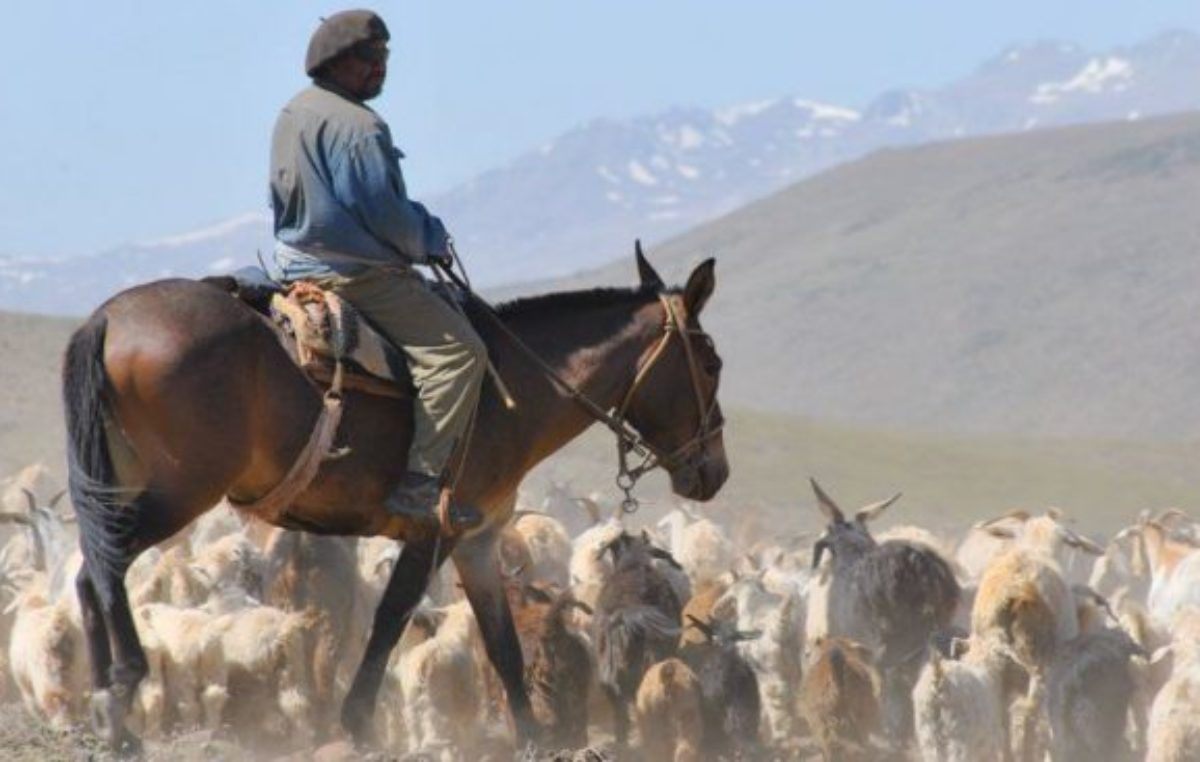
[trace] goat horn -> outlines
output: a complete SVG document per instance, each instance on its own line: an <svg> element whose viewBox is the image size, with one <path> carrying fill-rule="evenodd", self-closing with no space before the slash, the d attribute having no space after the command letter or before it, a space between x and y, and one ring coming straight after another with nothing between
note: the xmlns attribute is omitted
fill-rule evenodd
<svg viewBox="0 0 1200 762"><path fill-rule="evenodd" d="M593 500L589 497L577 497L572 500L580 505L588 514L594 525L601 521L600 514L600 506Z"/></svg>
<svg viewBox="0 0 1200 762"><path fill-rule="evenodd" d="M1016 519L1023 522L1028 520L1030 516L1029 512L1024 509L1013 509L1003 514L976 524L975 528L982 529L1008 519Z"/></svg>
<svg viewBox="0 0 1200 762"><path fill-rule="evenodd" d="M1189 519L1188 515L1182 510L1176 507L1173 507L1162 510L1153 520L1164 525L1173 520L1180 519Z"/></svg>
<svg viewBox="0 0 1200 762"><path fill-rule="evenodd" d="M27 500L29 510L32 514L35 510L36 512L37 504L36 496L28 488L22 487L21 490Z"/></svg>
<svg viewBox="0 0 1200 762"><path fill-rule="evenodd" d="M63 489L58 492L50 499L49 504L49 508L55 509L60 501L67 492L67 490Z"/></svg>
<svg viewBox="0 0 1200 762"><path fill-rule="evenodd" d="M817 499L819 509L832 521L844 521L844 514L834 501L827 494L821 487L814 478L810 477L810 482Z"/></svg>
<svg viewBox="0 0 1200 762"><path fill-rule="evenodd" d="M863 523L876 519L887 508L898 500L903 494L898 492L890 498L870 504L857 511L855 515L856 520Z"/></svg>

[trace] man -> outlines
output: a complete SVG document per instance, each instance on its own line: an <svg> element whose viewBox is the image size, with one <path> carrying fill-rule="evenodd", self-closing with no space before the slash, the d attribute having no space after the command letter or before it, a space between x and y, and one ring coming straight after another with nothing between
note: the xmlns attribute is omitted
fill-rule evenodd
<svg viewBox="0 0 1200 762"><path fill-rule="evenodd" d="M309 279L345 298L406 355L417 391L414 436L404 480L385 504L388 511L432 526L443 473L457 440L463 436L475 408L486 367L486 347L464 317L430 290L413 265L450 264L449 239L441 221L408 197L398 160L404 155L394 147L388 125L364 103L380 94L386 77L389 33L381 18L369 10L340 11L322 21L310 40L304 66L313 83L285 105L275 126L271 150L270 187L277 247L275 254L285 280ZM478 524L482 516L471 506L454 505L450 517L457 530Z"/></svg>

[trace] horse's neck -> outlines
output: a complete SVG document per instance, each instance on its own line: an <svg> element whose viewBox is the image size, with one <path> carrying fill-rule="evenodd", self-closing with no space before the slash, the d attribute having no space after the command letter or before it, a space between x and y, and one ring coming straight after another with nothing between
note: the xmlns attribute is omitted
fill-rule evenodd
<svg viewBox="0 0 1200 762"><path fill-rule="evenodd" d="M618 405L632 384L640 358L662 333L662 312L656 300L638 304L594 308L563 316L543 325L528 330L522 338L534 352L547 361L560 377L603 410L610 410ZM539 462L577 437L597 420L583 404L557 385L520 350L505 342L512 357L499 357L501 367L518 367L515 389L510 389L517 402L518 416L505 416L517 429L508 440L508 445L524 452L515 452L522 472L517 479Z"/></svg>

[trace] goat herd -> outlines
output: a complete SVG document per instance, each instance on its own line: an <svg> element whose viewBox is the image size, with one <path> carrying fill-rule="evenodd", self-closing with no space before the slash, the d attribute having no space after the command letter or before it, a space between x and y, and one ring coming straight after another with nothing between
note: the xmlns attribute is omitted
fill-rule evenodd
<svg viewBox="0 0 1200 762"><path fill-rule="evenodd" d="M873 534L869 527L897 498L847 514L814 482L815 499L828 526L812 543L783 528L771 539L751 541L682 505L645 530L633 528L634 517L607 517L597 499L549 494L536 510L520 510L506 529L497 561L517 624L542 749L589 750L590 758L661 760L888 759L957 760L1200 760L1200 527L1178 511L1142 515L1103 547L1077 533L1063 514L1015 512L977 524L956 542L924 529L904 526ZM251 750L306 753L337 736L337 703L362 653L371 613L399 553L395 542L296 534L244 521L229 508L211 512L169 547L144 553L127 575L137 623L151 667L135 701L135 729L150 739L205 732ZM86 723L89 676L73 580L80 561L69 512L25 489L28 505L2 514L0 561L1 695L56 728ZM448 572L434 580L388 669L376 721L378 744L390 754L425 759L513 759L504 693L488 664L470 609Z"/></svg>

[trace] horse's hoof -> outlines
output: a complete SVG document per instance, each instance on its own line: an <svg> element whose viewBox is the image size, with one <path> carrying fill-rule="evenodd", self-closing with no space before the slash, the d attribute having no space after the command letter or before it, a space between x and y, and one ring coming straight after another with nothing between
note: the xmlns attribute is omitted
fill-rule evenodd
<svg viewBox="0 0 1200 762"><path fill-rule="evenodd" d="M364 752L378 748L378 740L368 714L360 710L354 709L348 705L342 710L341 723L343 728L357 751Z"/></svg>
<svg viewBox="0 0 1200 762"><path fill-rule="evenodd" d="M122 728L118 734L118 737L114 739L113 748L114 753L117 758L124 760L129 760L140 759L143 755L143 743L141 739L126 729Z"/></svg>
<svg viewBox="0 0 1200 762"><path fill-rule="evenodd" d="M107 690L101 690L93 693L89 706L89 714L92 730L97 737L111 741L113 734L113 723L116 713L115 697Z"/></svg>

